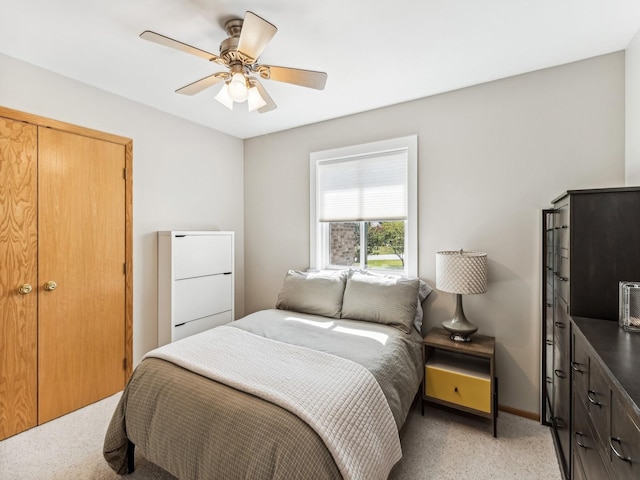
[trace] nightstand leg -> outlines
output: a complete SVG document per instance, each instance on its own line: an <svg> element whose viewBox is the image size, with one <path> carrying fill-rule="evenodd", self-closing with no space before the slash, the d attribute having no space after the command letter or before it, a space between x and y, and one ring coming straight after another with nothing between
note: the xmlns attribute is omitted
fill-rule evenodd
<svg viewBox="0 0 640 480"><path fill-rule="evenodd" d="M497 428L498 406L498 378L494 376L494 381L493 404L493 436L497 438Z"/></svg>

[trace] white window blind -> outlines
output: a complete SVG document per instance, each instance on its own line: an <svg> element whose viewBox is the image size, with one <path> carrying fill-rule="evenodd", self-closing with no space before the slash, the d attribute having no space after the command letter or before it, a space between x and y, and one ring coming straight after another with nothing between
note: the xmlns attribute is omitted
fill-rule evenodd
<svg viewBox="0 0 640 480"><path fill-rule="evenodd" d="M390 151L353 157L325 160L317 163L318 221L323 222L344 222L367 221L406 220L408 215L407 201L408 195L408 148L404 148Z"/></svg>

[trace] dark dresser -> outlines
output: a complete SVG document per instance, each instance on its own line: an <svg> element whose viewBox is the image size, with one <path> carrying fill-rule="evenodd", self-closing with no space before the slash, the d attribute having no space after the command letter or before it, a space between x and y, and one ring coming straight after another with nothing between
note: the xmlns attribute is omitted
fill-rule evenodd
<svg viewBox="0 0 640 480"><path fill-rule="evenodd" d="M618 287L620 281L640 281L640 187L604 189L570 190L552 201L553 208L543 211L542 299L541 394L542 422L551 426L560 465L566 478L587 479L614 478L580 470L580 456L574 455L578 442L584 444L585 431L575 429L573 424L581 418L587 418L580 409L583 405L573 402L576 379L575 338L581 338L579 329L571 317L583 317L597 319L609 328L618 329ZM624 339L635 335L620 331ZM591 343L583 338L585 350ZM640 351L638 346L635 353L640 359ZM617 448L617 441L613 439L613 447Z"/></svg>
<svg viewBox="0 0 640 480"><path fill-rule="evenodd" d="M573 375L572 436L573 443L571 471L573 479L599 479L623 480L640 479L640 334L626 332L618 327L617 322L583 317L572 317L572 367Z"/></svg>

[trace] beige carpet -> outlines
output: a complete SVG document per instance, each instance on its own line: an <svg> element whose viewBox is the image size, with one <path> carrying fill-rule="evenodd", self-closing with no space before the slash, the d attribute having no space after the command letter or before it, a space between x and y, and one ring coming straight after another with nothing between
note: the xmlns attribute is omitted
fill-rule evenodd
<svg viewBox="0 0 640 480"><path fill-rule="evenodd" d="M498 421L498 438L493 439L488 421L434 408L427 408L422 418L418 404L414 406L401 433L404 456L391 473L390 480L411 479L457 479L488 480L507 479L530 480L538 479L561 480L560 473L549 429L534 421L501 412ZM132 475L121 477L112 472L103 460L101 453L104 433L120 394L0 442L0 480L105 480L109 479L138 480L173 480L175 478L139 456L136 457L136 471Z"/></svg>

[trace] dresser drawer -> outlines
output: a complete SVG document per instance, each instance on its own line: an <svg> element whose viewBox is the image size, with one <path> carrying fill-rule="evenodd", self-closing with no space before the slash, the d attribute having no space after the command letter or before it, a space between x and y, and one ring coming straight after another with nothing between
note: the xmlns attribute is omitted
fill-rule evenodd
<svg viewBox="0 0 640 480"><path fill-rule="evenodd" d="M627 413L619 400L614 396L611 422L611 436L608 440L611 453L611 459L616 479L621 480L636 480L640 478L640 429L633 420Z"/></svg>
<svg viewBox="0 0 640 480"><path fill-rule="evenodd" d="M595 433L599 435L603 443L607 442L610 430L611 398L610 384L599 366L595 362L591 362L589 370L589 385L586 394L583 393L586 406L594 427Z"/></svg>
<svg viewBox="0 0 640 480"><path fill-rule="evenodd" d="M562 363L558 362L554 367L553 400L553 423L556 429L561 448L568 462L571 438L570 423L571 414L570 379L568 372L568 359L564 359Z"/></svg>
<svg viewBox="0 0 640 480"><path fill-rule="evenodd" d="M232 309L232 275L212 275L210 276L186 279L175 282L174 293L174 307L173 324L176 325Z"/></svg>
<svg viewBox="0 0 640 480"><path fill-rule="evenodd" d="M171 341L175 341L210 329L219 326L229 323L233 320L232 317L231 311L227 311L218 314L195 320L185 323L175 327Z"/></svg>
<svg viewBox="0 0 640 480"><path fill-rule="evenodd" d="M569 250L569 242L570 236L569 229L568 225L561 225L555 228L555 245L564 250L567 251Z"/></svg>
<svg viewBox="0 0 640 480"><path fill-rule="evenodd" d="M174 276L175 280L231 272L233 259L232 254L233 248L231 235L185 235L174 238Z"/></svg>
<svg viewBox="0 0 640 480"><path fill-rule="evenodd" d="M557 343L554 345L553 362L553 381L555 385L562 381L564 383L569 384L570 380L570 368L568 359L566 355L562 354L560 349Z"/></svg>
<svg viewBox="0 0 640 480"><path fill-rule="evenodd" d="M567 359L569 359L570 345L570 327L571 323L569 315L567 313L567 305L561 297L556 296L554 310L555 308L554 321L554 342L561 355ZM569 373L567 369L566 373Z"/></svg>
<svg viewBox="0 0 640 480"><path fill-rule="evenodd" d="M555 340L554 335L554 326L553 311L553 307L548 306L546 312L545 327L545 343L552 346Z"/></svg>
<svg viewBox="0 0 640 480"><path fill-rule="evenodd" d="M555 219L554 226L556 227L569 226L570 224L569 197L565 197L564 199L559 202L555 204Z"/></svg>
<svg viewBox="0 0 640 480"><path fill-rule="evenodd" d="M478 359L446 354L438 351L438 354L431 357L425 367L425 396L491 414L491 404L492 398L489 362Z"/></svg>
<svg viewBox="0 0 640 480"><path fill-rule="evenodd" d="M568 256L568 252L563 252L565 253L555 254L556 262L554 266L555 280L554 287L556 292L564 299L566 303L570 303L570 264Z"/></svg>
<svg viewBox="0 0 640 480"><path fill-rule="evenodd" d="M551 395L553 391L554 374L553 353L553 343L547 343L544 345L545 351L545 356L546 360L545 365L545 375L544 379L545 383L545 387L547 391L550 395L549 396L550 399L554 397Z"/></svg>
<svg viewBox="0 0 640 480"><path fill-rule="evenodd" d="M589 383L589 365L590 361L589 356L586 350L586 346L582 338L576 335L574 338L573 359L571 367L574 385L574 390L576 401L580 401L586 405L587 399L587 394Z"/></svg>
<svg viewBox="0 0 640 480"><path fill-rule="evenodd" d="M547 241L545 253L546 257L546 261L545 264L549 266L553 265L553 256L555 249L552 242L552 238L553 237L548 234L547 235Z"/></svg>
<svg viewBox="0 0 640 480"><path fill-rule="evenodd" d="M587 478L592 479L608 479L609 477L604 461L606 458L606 450L598 437L593 432L585 406L579 398L575 398L573 418L573 448L574 456L578 456Z"/></svg>

